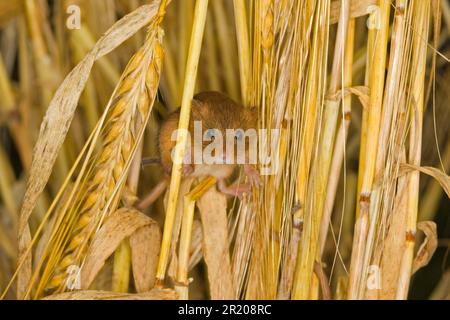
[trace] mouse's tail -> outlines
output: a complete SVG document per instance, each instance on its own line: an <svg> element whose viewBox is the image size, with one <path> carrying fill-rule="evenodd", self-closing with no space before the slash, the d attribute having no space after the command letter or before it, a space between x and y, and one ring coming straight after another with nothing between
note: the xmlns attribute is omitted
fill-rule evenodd
<svg viewBox="0 0 450 320"><path fill-rule="evenodd" d="M143 210L147 208L157 200L164 192L167 188L169 181L168 177L163 177L159 183L139 202L138 202L136 207L140 210Z"/></svg>

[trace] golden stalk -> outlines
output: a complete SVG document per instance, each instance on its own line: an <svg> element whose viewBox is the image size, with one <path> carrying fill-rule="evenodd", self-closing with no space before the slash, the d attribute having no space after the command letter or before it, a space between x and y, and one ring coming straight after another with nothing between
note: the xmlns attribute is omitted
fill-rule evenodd
<svg viewBox="0 0 450 320"><path fill-rule="evenodd" d="M239 87L236 80L234 78L234 71L238 69L236 69L232 59L234 54L232 50L234 46L228 40L228 34L229 32L226 28L224 4L223 0L211 1L211 8L213 13L215 25L217 29L217 37L218 45L220 49L221 53L220 58L221 58L222 66L221 70L223 73L223 78L224 76L226 90L233 99L238 99L239 95Z"/></svg>
<svg viewBox="0 0 450 320"><path fill-rule="evenodd" d="M359 199L360 197L363 178L364 169L366 161L366 147L369 110L363 108L362 112L360 140L359 160L357 200L356 203L356 217L360 216L359 215L360 209L360 203ZM374 51L374 45L376 37L377 32L377 28L372 27L377 23L379 16L377 11L373 10L369 16L368 22L370 26L368 33L365 60L366 60L365 77L364 83L366 87L370 88L371 72L371 68L373 67Z"/></svg>
<svg viewBox="0 0 450 320"><path fill-rule="evenodd" d="M56 225L49 244L53 250L47 253L47 262L36 290L35 297L40 297L43 289L60 292L67 290L65 281L67 268L72 265L82 266L82 260L92 234L98 227L106 215L117 207L120 193L137 144L141 139L156 95L163 54L161 43L162 36L157 23L151 26L149 36L145 44L130 61L103 116L104 125L102 129L102 147L99 153L92 159L86 176L82 178L82 187L89 192L73 192L62 212L60 222ZM141 125L135 127L136 122Z"/></svg>
<svg viewBox="0 0 450 320"><path fill-rule="evenodd" d="M305 214L307 202L307 192L309 181L309 175L314 151L313 147L317 139L317 133L319 124L315 121L321 110L320 103L323 94L320 79L326 71L322 67L326 60L326 54L325 54L327 43L325 39L327 36L325 29L319 28L319 21L328 15L328 7L322 2L320 7L318 7L316 16L314 19L314 33L312 43L311 55L308 67L308 76L306 80L305 100L304 103L307 107L302 115L304 124L301 130L301 140L298 170L297 174L296 199L299 207L294 214L293 221L294 233L298 239L300 231L303 232L305 224ZM306 276L305 265L304 259L301 255L307 255L307 252L303 251L299 243L298 248L294 248L293 259L296 263L292 293L293 298L299 297L306 294L301 277L301 275ZM313 17L312 6L308 15ZM312 277L310 272L308 277Z"/></svg>
<svg viewBox="0 0 450 320"><path fill-rule="evenodd" d="M174 225L179 190L180 188L182 160L185 152L187 138L185 134L189 124L191 101L193 97L195 87L198 64L205 25L208 4L208 0L197 0L195 9L194 24L192 30L191 40L187 62L187 69L184 84L183 95L180 114L180 118L178 127L177 142L175 149L172 169L172 173L169 186L169 193L168 197L166 215L160 254L157 271L157 285L162 285L162 281L164 280L169 258L169 254L172 238L172 233Z"/></svg>
<svg viewBox="0 0 450 320"><path fill-rule="evenodd" d="M196 201L210 188L216 184L216 179L213 177L207 177L198 184L194 189L184 196L183 203L183 209L182 226L180 238L179 254L176 283L175 288L179 295L180 300L187 300L189 291L188 289L189 283L188 279L189 259L190 258L189 254L191 245L192 229L194 218L194 212Z"/></svg>
<svg viewBox="0 0 450 320"><path fill-rule="evenodd" d="M248 92L250 83L250 72L251 62L249 37L248 30L247 17L247 13L245 1L237 0L233 0L235 19L237 40L238 46L240 85L241 83L241 96L245 106L247 106L249 102L249 96Z"/></svg>
<svg viewBox="0 0 450 320"><path fill-rule="evenodd" d="M375 37L373 52L373 62L370 72L370 102L367 121L367 134L365 144L365 155L362 180L361 186L359 214L356 223L354 238L359 244L358 250L352 255L350 273L349 298L354 299L360 296L361 288L365 285L360 282L360 277L364 271L362 269L365 252L365 241L370 223L374 222L373 217L369 217L371 205L371 196L372 186L375 174L376 157L382 110L382 102L384 89L386 61L389 27L390 1L386 0L380 0L377 12L377 20L375 24L377 31Z"/></svg>
<svg viewBox="0 0 450 320"><path fill-rule="evenodd" d="M345 152L351 118L351 95L347 94L343 99L343 109L341 122L336 139L330 170L330 175L327 187L323 216L320 233L320 252L323 253L327 236L328 230L331 220L336 194L338 184L343 163L345 159L346 152ZM344 71L344 89L352 86L352 71L354 52L355 21L353 18L349 20L344 56L344 61L343 65Z"/></svg>
<svg viewBox="0 0 450 320"><path fill-rule="evenodd" d="M335 47L331 78L328 90L328 97L325 102L323 123L324 123L319 141L319 147L317 163L312 169L317 175L315 181L310 185L313 189L313 198L312 203L314 207L306 211L304 227L304 233L301 243L300 270L303 271L297 275L300 277L301 288L294 297L298 299L307 299L310 297L311 283L315 259L320 259L319 241L319 235L325 201L325 195L331 162L340 101L332 98L337 93L342 76L341 71L344 54L345 42L347 35L350 7L350 1L344 1L342 6Z"/></svg>
<svg viewBox="0 0 450 320"><path fill-rule="evenodd" d="M411 99L407 102L410 106L411 125L410 138L409 163L420 167L422 147L423 117L424 110L425 84L426 62L427 64L426 53L428 48L427 42L423 40L428 38L430 7L430 1L422 1L413 3L415 13L414 20L415 32L413 39L413 48L412 65L414 70L411 87ZM418 212L419 192L419 173L415 172L408 175L408 183L407 190L408 194L407 207L406 230L405 238L406 244L401 261L400 270L400 275L396 297L398 299L407 299L412 268L416 234Z"/></svg>

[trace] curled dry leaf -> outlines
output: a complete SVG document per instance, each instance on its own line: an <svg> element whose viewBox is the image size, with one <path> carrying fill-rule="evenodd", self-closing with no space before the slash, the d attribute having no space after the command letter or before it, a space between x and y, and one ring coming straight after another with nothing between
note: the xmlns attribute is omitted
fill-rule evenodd
<svg viewBox="0 0 450 320"><path fill-rule="evenodd" d="M425 239L419 249L415 258L413 262L413 274L421 268L426 266L429 262L438 246L437 230L436 223L429 221L426 221L418 223L418 228L425 233Z"/></svg>
<svg viewBox="0 0 450 320"><path fill-rule="evenodd" d="M137 292L147 292L155 285L157 263L159 258L159 253L161 242L161 232L157 223L151 223L139 229L130 236L131 258L134 281Z"/></svg>
<svg viewBox="0 0 450 320"><path fill-rule="evenodd" d="M173 300L177 299L177 295L175 291L170 289L153 289L153 290L146 292L135 294L118 293L105 291L88 290L82 291L75 291L52 295L45 298L42 300Z"/></svg>
<svg viewBox="0 0 450 320"><path fill-rule="evenodd" d="M449 198L450 198L450 176L449 176L440 170L432 167L422 167L409 164L402 164L400 168L402 174L412 171L419 171L432 177L437 180Z"/></svg>
<svg viewBox="0 0 450 320"><path fill-rule="evenodd" d="M227 203L225 195L221 194L214 188L210 188L197 203L200 212L203 229L203 253L208 271L208 278L209 282L211 299L234 299L234 289L229 250L227 211Z"/></svg>
<svg viewBox="0 0 450 320"><path fill-rule="evenodd" d="M342 90L337 91L336 93L330 96L328 96L328 99L332 100L339 101L344 97L350 94L357 96L361 103L363 107L363 108L367 110L369 108L370 92L369 88L365 86L356 86L352 87L349 87L344 89L344 93L342 93Z"/></svg>
<svg viewBox="0 0 450 320"><path fill-rule="evenodd" d="M134 209L125 208L121 208L109 217L94 237L81 270L81 288L85 290L88 289L92 282L107 260L125 238L129 237L139 231L133 241L130 237L131 244L134 248L133 270L138 270L139 289L148 288L150 284L144 285L143 281L154 282L151 278L154 273L152 270L147 270L147 267L151 269L156 262L157 253L155 256L155 247L159 247L159 242L150 246L148 241L158 241L160 238L159 230L155 222L150 218L144 214ZM136 250L145 250L149 248L154 251L149 252L149 257L145 259L137 258L137 255L146 255L146 252L136 252ZM135 243L142 239L148 242L139 245ZM155 261L145 265L151 257Z"/></svg>
<svg viewBox="0 0 450 320"><path fill-rule="evenodd" d="M64 141L72 120L81 94L89 77L90 72L95 61L113 50L151 21L157 11L159 2L141 7L123 18L111 27L88 54L67 76L56 92L49 106L42 122L37 142L34 149L32 163L20 215L19 230L19 250L21 259L28 249L31 239L27 226L28 220L34 208L39 197L46 185L61 146ZM23 267L19 275L19 283L24 284L18 287L19 295L24 291L31 273L31 257L27 257L27 262Z"/></svg>

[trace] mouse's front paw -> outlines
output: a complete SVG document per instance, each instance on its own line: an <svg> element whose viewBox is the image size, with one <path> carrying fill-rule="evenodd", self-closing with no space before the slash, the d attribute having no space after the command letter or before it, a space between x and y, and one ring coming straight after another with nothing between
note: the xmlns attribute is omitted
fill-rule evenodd
<svg viewBox="0 0 450 320"><path fill-rule="evenodd" d="M244 171L246 176L247 176L249 184L254 187L259 188L261 185L261 178L259 172L254 166L250 165L244 165Z"/></svg>
<svg viewBox="0 0 450 320"><path fill-rule="evenodd" d="M194 166L190 164L183 164L182 168L181 169L181 173L183 177L186 177L190 175L194 172Z"/></svg>
<svg viewBox="0 0 450 320"><path fill-rule="evenodd" d="M218 181L218 187L219 191L225 194L230 196L237 197L241 200L243 199L244 194L250 195L252 190L252 187L248 184L240 184L229 186L226 185L224 180L222 179Z"/></svg>

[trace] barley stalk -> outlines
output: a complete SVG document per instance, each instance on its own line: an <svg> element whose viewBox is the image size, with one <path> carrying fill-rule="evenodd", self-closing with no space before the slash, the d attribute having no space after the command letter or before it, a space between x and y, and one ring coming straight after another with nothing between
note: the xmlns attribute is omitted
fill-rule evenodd
<svg viewBox="0 0 450 320"><path fill-rule="evenodd" d="M217 39L221 54L220 56L223 67L221 71L225 80L225 86L227 91L232 98L237 100L239 96L239 86L237 82L234 78L234 72L238 69L234 67L238 65L233 61L234 54L232 54L233 44L228 41L228 31L226 28L224 2L223 0L216 1L211 1L211 8L213 13L215 25L217 29Z"/></svg>
<svg viewBox="0 0 450 320"><path fill-rule="evenodd" d="M334 147L333 157L330 169L330 175L327 187L326 198L320 232L320 251L322 255L324 248L330 222L330 218L332 213L341 170L346 151L346 146L351 118L351 95L349 94L343 98L343 109L341 122L336 139L336 143ZM354 52L355 22L354 18L349 20L344 57L344 87L347 88L351 87L352 83L352 71Z"/></svg>
<svg viewBox="0 0 450 320"><path fill-rule="evenodd" d="M164 279L168 263L173 228L174 226L176 209L181 177L181 169L182 161L186 146L186 135L180 133L187 130L189 122L190 114L191 101L193 97L199 57L206 19L208 0L198 0L196 4L194 22L187 64L187 69L185 77L178 132L173 162L172 173L169 188L169 193L160 255L157 271L157 285L161 285Z"/></svg>
<svg viewBox="0 0 450 320"><path fill-rule="evenodd" d="M414 18L415 33L413 40L413 53L412 64L415 68L411 86L411 98L409 102L411 110L411 125L410 140L409 163L413 165L419 166L421 161L424 104L425 90L425 80L427 43L423 40L428 38L430 7L430 1L422 1L413 3L416 14ZM405 238L406 244L401 261L399 282L396 295L396 299L407 299L411 274L416 234L419 196L419 174L416 172L409 175L408 186L408 191L406 227L406 231Z"/></svg>
<svg viewBox="0 0 450 320"><path fill-rule="evenodd" d="M145 45L140 49L130 61L122 76L104 116L104 124L101 131L102 145L99 152L92 159L88 158L89 166L86 176L81 178L84 191L80 190L74 196L65 206L61 221L56 226L49 244L53 251L48 254L46 264L37 287L35 296L39 297L44 289L49 291L62 292L67 289L65 281L67 268L72 265L82 265L83 258L93 232L97 229L106 215L114 210L117 206L127 171L148 119L157 91L163 53L161 45L162 33L157 22L150 26L148 38ZM69 229L57 227L69 225Z"/></svg>
<svg viewBox="0 0 450 320"><path fill-rule="evenodd" d="M360 224L360 228L355 228L355 233L354 238L360 240L360 247L352 257L350 276L349 298L353 299L359 296L363 284L358 280L363 271L362 269L365 250L365 240L367 236L368 228L370 222L374 222L373 217L369 217L369 213L371 205L371 194L375 171L376 156L380 126L385 76L386 57L389 26L390 1L380 0L377 12L378 23L376 25L377 30L374 43L373 54L373 65L370 71L370 103L367 121L367 137L365 143L365 151L364 168L361 185L359 215L356 224Z"/></svg>
<svg viewBox="0 0 450 320"><path fill-rule="evenodd" d="M235 16L236 30L239 54L239 70L241 89L241 96L245 106L249 104L249 96L248 92L249 88L250 72L251 63L250 56L249 39L247 19L247 13L245 1L233 0L234 10Z"/></svg>
<svg viewBox="0 0 450 320"><path fill-rule="evenodd" d="M290 219L290 210L294 213L291 226L290 244L286 254L286 264L284 268L283 285L279 291L280 295L283 291L284 298L291 296L295 297L301 285L299 280L300 248L299 244L304 228L304 218L306 199L306 192L309 179L309 172L314 156L314 145L317 141L318 123L317 118L320 113L324 94L324 83L320 80L325 71L323 67L326 63L327 37L327 28L320 28L319 19L326 21L327 7L323 2L315 8L313 2L309 1L299 13L295 13L296 19L301 19L305 15L308 27L299 29L296 47L305 48L297 54L300 59L293 64L298 70L292 79L291 96L294 101L292 107L292 134L295 138L292 143L293 149L291 155L290 167L296 177L286 184L286 188L294 188L295 196L295 204L292 208L287 207L286 217ZM302 91L298 92L295 87L298 80L302 82ZM302 44L311 39L311 48Z"/></svg>
<svg viewBox="0 0 450 320"><path fill-rule="evenodd" d="M189 283L188 278L189 256L191 244L192 232L192 228L194 220L194 211L196 202L207 190L215 185L216 181L215 177L207 177L202 181L190 192L184 196L183 203L183 209L182 226L180 238L179 255L177 273L177 279L176 277L177 284L175 288L178 293L181 300L188 300L188 289Z"/></svg>
<svg viewBox="0 0 450 320"><path fill-rule="evenodd" d="M331 161L332 150L333 146L339 108L339 102L328 98L325 103L324 116L323 120L324 124L319 142L319 147L317 163L317 167L311 169L317 174L317 178L311 186L313 190L313 196L311 212L306 211L305 218L305 223L304 236L301 243L301 248L300 265L297 267L299 271L298 277L300 277L298 281L301 285L300 290L296 291L294 298L302 299L306 299L310 297L311 283L311 276L313 269L315 260L318 254L317 248L322 217L325 199L325 195ZM349 1L344 1L341 8L341 12L335 47L332 71L328 92L329 97L337 92L341 78L341 68L344 55L345 40L347 35L350 7Z"/></svg>

